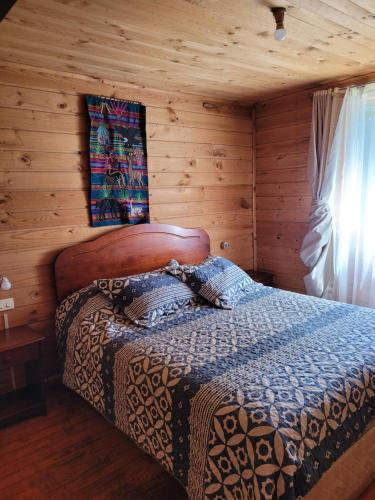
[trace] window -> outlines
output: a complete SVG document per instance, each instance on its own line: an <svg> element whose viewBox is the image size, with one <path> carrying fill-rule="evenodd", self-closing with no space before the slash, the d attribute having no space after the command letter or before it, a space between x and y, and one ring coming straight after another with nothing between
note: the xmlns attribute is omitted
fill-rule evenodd
<svg viewBox="0 0 375 500"><path fill-rule="evenodd" d="M336 300L367 306L375 307L375 83L364 87L351 88L347 90L336 129L330 159L335 171L333 190L330 202L333 224L333 251L334 279L332 295Z"/></svg>

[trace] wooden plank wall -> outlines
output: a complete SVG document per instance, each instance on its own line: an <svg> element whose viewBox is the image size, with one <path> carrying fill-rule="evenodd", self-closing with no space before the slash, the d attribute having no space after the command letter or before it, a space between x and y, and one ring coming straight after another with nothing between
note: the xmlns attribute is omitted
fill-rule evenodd
<svg viewBox="0 0 375 500"><path fill-rule="evenodd" d="M306 273L306 269L299 257L300 246L308 226L308 216L311 202L310 189L307 176L307 160L311 119L312 91L308 91L256 104L256 217L257 239L257 258L258 268L272 271L275 275L275 284L279 287L304 293L303 277Z"/></svg>
<svg viewBox="0 0 375 500"><path fill-rule="evenodd" d="M78 242L91 239L106 231L117 228L91 228L89 224L88 201L89 176L87 156L87 119L82 95L86 93L109 95L141 101L147 106L147 126L151 212L151 221L169 223L189 227L204 227L212 239L212 252L226 256L247 269L253 266L252 208L253 202L252 178L252 125L249 108L227 101L213 101L202 96L184 94L172 95L164 92L120 86L112 82L55 73L9 63L1 63L0 71L0 273L9 276L14 286L10 294L15 298L16 308L8 314L11 325L30 324L38 330L51 326L56 305L53 276L53 263L56 256L63 248ZM231 249L222 251L219 244L224 240L231 242ZM0 292L0 298L11 295Z"/></svg>

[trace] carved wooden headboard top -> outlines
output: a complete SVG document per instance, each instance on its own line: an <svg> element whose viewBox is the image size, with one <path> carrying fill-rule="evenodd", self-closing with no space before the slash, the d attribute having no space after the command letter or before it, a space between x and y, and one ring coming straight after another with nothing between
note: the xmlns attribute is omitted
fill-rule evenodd
<svg viewBox="0 0 375 500"><path fill-rule="evenodd" d="M166 265L168 261L173 258L183 263L198 263L210 253L210 241L207 233L201 229L185 229L177 226L162 224L142 224L134 226L127 226L98 237L94 240L69 247L61 252L55 261L55 275L57 296L59 301L98 278L107 278L132 275L150 271Z"/></svg>

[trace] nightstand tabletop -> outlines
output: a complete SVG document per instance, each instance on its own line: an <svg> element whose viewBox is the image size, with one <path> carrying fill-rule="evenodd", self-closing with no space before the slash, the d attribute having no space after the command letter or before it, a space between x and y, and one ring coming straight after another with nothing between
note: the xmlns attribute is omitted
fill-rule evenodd
<svg viewBox="0 0 375 500"><path fill-rule="evenodd" d="M4 352L7 351L38 342L42 342L45 338L44 336L27 326L22 326L11 328L8 332L4 331L0 332L0 352Z"/></svg>
<svg viewBox="0 0 375 500"><path fill-rule="evenodd" d="M245 270L246 273L256 282L261 283L267 286L273 286L273 280L274 274L270 272L263 270L256 270L258 271L250 270Z"/></svg>

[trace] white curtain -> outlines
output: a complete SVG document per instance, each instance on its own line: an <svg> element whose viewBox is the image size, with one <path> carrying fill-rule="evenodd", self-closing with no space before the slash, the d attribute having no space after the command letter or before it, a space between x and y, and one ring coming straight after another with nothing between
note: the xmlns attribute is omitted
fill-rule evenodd
<svg viewBox="0 0 375 500"><path fill-rule="evenodd" d="M310 213L309 230L303 241L300 254L303 261L309 269L309 273L305 278L305 286L308 294L320 297L329 297L331 293L330 287L333 277L332 230L332 219L329 201L333 191L334 168L329 162L331 148L338 119L344 96L344 92L338 88L315 92L313 98L313 108L308 165L312 194L312 205Z"/></svg>
<svg viewBox="0 0 375 500"><path fill-rule="evenodd" d="M327 284L330 290L329 298L354 304L375 307L375 83L362 87L349 88L346 93L337 125L329 161L330 167L335 173L332 195L330 202L333 224L333 281Z"/></svg>

